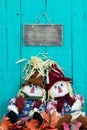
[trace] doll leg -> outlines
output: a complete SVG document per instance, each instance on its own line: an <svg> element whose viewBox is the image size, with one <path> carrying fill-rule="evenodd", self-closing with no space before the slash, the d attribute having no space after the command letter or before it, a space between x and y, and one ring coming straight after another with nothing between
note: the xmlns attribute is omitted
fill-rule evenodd
<svg viewBox="0 0 87 130"><path fill-rule="evenodd" d="M39 121L39 125L41 125L43 123L43 119L40 113L36 112L35 112L33 116L33 119L37 119Z"/></svg>
<svg viewBox="0 0 87 130"><path fill-rule="evenodd" d="M87 128L87 117L85 116L80 115L77 119L77 121L81 122L82 124L81 128Z"/></svg>
<svg viewBox="0 0 87 130"><path fill-rule="evenodd" d="M62 117L58 120L57 127L59 130L63 130L63 123L70 123L72 116L73 115L68 114L66 115L63 117Z"/></svg>

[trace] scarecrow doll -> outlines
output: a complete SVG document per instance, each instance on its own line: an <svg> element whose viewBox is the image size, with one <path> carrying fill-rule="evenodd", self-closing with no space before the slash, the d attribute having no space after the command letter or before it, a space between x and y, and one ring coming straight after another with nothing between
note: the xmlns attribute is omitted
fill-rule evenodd
<svg viewBox="0 0 87 130"><path fill-rule="evenodd" d="M70 124L68 125L70 126L71 121L72 123L76 121L80 122L80 125L77 127L86 128L87 124L87 117L83 116L81 110L82 112L83 100L82 96L74 94L73 95L72 87L70 81L71 83L71 79L70 78L66 78L64 74L60 68L60 67L57 66L57 64L52 64L51 69L49 71L49 83L47 87L48 91L48 100L46 110L48 113L49 111L51 115L54 112L58 112L59 115L60 113L60 119L59 119L57 124L57 128L60 130L64 129L66 124Z"/></svg>
<svg viewBox="0 0 87 130"><path fill-rule="evenodd" d="M44 82L44 65L45 63L39 58L35 56L34 56L30 58L32 59L31 60L23 59L16 62L17 63L19 63L23 61L26 61L26 63L24 67L24 70L25 74L23 78L25 81L22 85L21 89L19 91L17 96L13 98L8 101L8 113L3 117L2 122L0 125L2 127L6 126L9 130L10 127L12 127L11 129L15 129L13 128L14 125L16 130L17 129L23 126L24 126L23 129L24 130L25 125L27 126L31 125L33 121L33 119L38 120L33 122L35 123L38 122L37 125L41 125L39 124L43 123L43 119L41 115L41 113L45 111L46 105L46 100L45 102L46 96L46 94ZM31 124L29 124L28 120L29 121L31 121ZM34 130L34 128L33 126L33 130ZM34 124L32 125L34 126ZM3 125L4 124L6 125Z"/></svg>
<svg viewBox="0 0 87 130"><path fill-rule="evenodd" d="M22 88L19 90L18 97L12 99L8 101L8 107L9 113L7 115L10 119L11 122L14 123L18 121L19 119L23 118L28 117L28 120L34 118L32 119L37 119L40 123L40 125L43 121L42 116L41 118L40 113L45 111L46 103L45 104L46 93L44 88L45 88L44 84L43 83L43 78L42 76L38 76L38 72L36 70L35 72L27 81L23 83Z"/></svg>

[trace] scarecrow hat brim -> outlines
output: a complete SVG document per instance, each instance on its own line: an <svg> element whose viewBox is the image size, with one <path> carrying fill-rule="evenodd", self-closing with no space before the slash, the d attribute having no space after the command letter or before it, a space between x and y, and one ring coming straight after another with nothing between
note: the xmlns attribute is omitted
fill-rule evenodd
<svg viewBox="0 0 87 130"><path fill-rule="evenodd" d="M37 70L36 70L34 74L24 83L23 83L22 87L23 86L31 84L35 84L34 85L36 84L40 86L38 87L45 88L45 86L43 82L43 76L39 75L38 77L38 73L39 74Z"/></svg>

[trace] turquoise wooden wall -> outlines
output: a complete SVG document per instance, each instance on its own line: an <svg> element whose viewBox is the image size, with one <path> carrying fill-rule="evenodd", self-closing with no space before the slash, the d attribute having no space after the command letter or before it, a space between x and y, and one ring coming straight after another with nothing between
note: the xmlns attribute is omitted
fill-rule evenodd
<svg viewBox="0 0 87 130"><path fill-rule="evenodd" d="M21 86L23 72L22 74L23 65L18 64L17 66L15 63L16 61L22 58L29 58L34 55L38 55L36 54L41 53L47 52L51 58L61 64L59 65L67 69L63 70L65 71L66 76L71 77L72 81L75 91L83 96L85 100L84 110L87 111L87 59L86 55L87 51L87 0L0 0L0 118L2 118L3 114L6 113L7 109L7 100L10 98L15 97L18 91ZM35 22L37 18L42 12L46 12L46 13L52 24L63 24L64 28L63 35L63 46L59 47L59 46L54 47L54 46L49 47L47 46L41 47L43 46L24 46L23 41L23 24L30 24L35 23ZM46 23L46 21L43 17L40 22L41 23Z"/></svg>

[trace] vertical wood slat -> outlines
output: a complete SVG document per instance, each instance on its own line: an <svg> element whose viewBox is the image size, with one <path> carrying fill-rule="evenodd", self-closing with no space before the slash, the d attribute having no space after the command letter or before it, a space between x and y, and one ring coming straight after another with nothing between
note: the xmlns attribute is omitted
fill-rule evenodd
<svg viewBox="0 0 87 130"><path fill-rule="evenodd" d="M56 0L52 2L51 0L49 1L48 1L46 5L46 9L47 15L50 20L53 24L63 24L63 46L59 47L53 47L55 46L49 47L47 47L47 51L51 57L53 57L54 60L58 62L61 67L65 68L64 71L66 75L71 77L72 79L72 61L71 46L71 1L69 0L67 0L67 2L63 0L64 1L60 1Z"/></svg>
<svg viewBox="0 0 87 130"><path fill-rule="evenodd" d="M87 84L87 60L86 56L87 46L87 18L86 13L87 15L87 8L86 10L87 5L87 1L85 0L77 0L77 2L74 0L72 2L73 13L72 11L72 30L73 34L72 35L72 40L73 56L73 81L74 87L76 91L76 93L77 93L81 94L84 98L85 102L84 106L84 110L87 114L87 90L86 92Z"/></svg>
<svg viewBox="0 0 87 130"><path fill-rule="evenodd" d="M11 98L17 94L18 90L20 87L20 66L15 65L16 60L20 58L20 1L16 0L14 1L6 0L2 0L0 1L2 5L0 5L1 18L0 25L0 35L1 33L0 40L0 73L1 90L0 93L0 118L6 113L7 105L7 101L10 97Z"/></svg>
<svg viewBox="0 0 87 130"><path fill-rule="evenodd" d="M0 72L2 70L6 70L7 65L7 61L5 60L7 56L7 49L6 51L7 43L6 44L7 41L7 33L6 35L7 29L7 25L6 21L7 23L6 18L7 18L6 9L6 2L7 1L3 0L1 1L0 2Z"/></svg>
<svg viewBox="0 0 87 130"><path fill-rule="evenodd" d="M10 99L13 95L15 96L17 94L18 90L20 87L20 65L16 65L15 63L19 58L20 60L20 1L16 0L11 1L9 0L8 0L7 5L7 23L8 27L7 25L8 37L8 60L7 58L8 62L8 82L9 80L7 88L8 90L10 85L9 95L8 93L9 97L7 95L7 100L10 96ZM13 92L13 93L10 92L14 91Z"/></svg>
<svg viewBox="0 0 87 130"><path fill-rule="evenodd" d="M6 6L6 2L6 1L4 0L0 1L0 120L6 110L6 102L7 98L6 100L6 95L4 95L6 90L7 82L7 59L6 61L7 57L7 47L6 49L7 45L7 32L6 34L7 30L7 25L6 21L7 23L6 19L7 17Z"/></svg>
<svg viewBox="0 0 87 130"><path fill-rule="evenodd" d="M33 0L34 1L30 0L22 0L21 5L21 25L22 29L21 32L22 36L21 36L23 39L23 26L25 24L35 24L35 23L37 19L44 10L45 6L44 5L44 0L37 0L39 1ZM26 47L23 42L23 40L22 38L21 40L21 58L25 58L30 59L31 56L34 56L38 54L38 53L42 53L46 52L46 47L38 46L39 47L31 46ZM22 80L23 73L22 71L24 66L23 65L25 64L22 64L21 67L21 78ZM40 23L44 23L44 19L42 18L40 21ZM20 82L23 83L23 80Z"/></svg>

